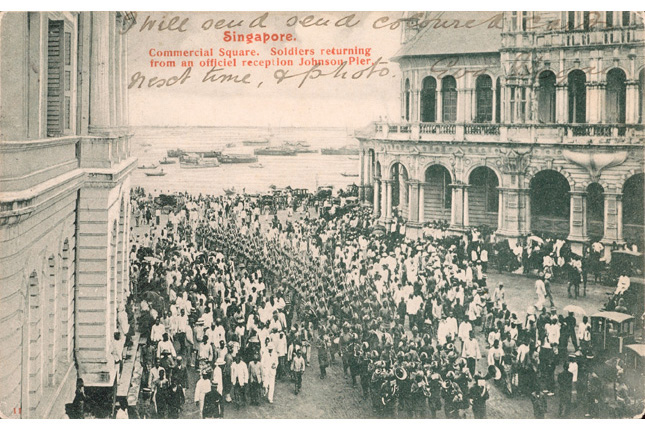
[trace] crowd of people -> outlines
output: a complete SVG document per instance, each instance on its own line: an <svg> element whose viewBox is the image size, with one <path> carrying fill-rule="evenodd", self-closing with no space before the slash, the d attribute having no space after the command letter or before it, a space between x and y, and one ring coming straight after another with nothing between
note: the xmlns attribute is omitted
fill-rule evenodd
<svg viewBox="0 0 645 430"><path fill-rule="evenodd" d="M421 239L413 240L395 232L374 230L371 209L357 206L348 211L304 198L298 216L264 216L256 198L245 196L184 196L172 210L167 224L152 216L143 217L146 233L132 232L132 278L140 298L139 331L147 337L143 401L150 408L143 416L178 418L184 402L194 400L203 418L222 417L228 404L238 408L273 402L276 380L291 381L295 395L303 389L303 374L316 366L319 379L326 379L328 367L340 365L350 384L359 388L377 416L415 417L484 418L491 383L510 396L525 396L532 401L535 417L545 417L547 399L557 394L558 416L568 417L575 407L586 416L597 416L605 395L602 381L592 369L589 320L557 309L550 290L549 269L543 266L535 283L534 304L524 313L508 307L503 284L487 285L489 245L475 228L461 236L449 235L441 222L428 225ZM140 189L132 195L134 211L152 215L154 202ZM198 375L193 398L185 399L189 370ZM557 243L559 257L567 247Z"/></svg>

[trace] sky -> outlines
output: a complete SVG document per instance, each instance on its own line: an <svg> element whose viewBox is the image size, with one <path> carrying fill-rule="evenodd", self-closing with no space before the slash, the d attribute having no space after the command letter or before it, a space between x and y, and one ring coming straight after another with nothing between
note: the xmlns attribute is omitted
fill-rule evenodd
<svg viewBox="0 0 645 430"><path fill-rule="evenodd" d="M130 125L189 125L285 127L290 126L334 127L363 127L380 117L398 118L400 114L400 73L398 65L390 60L400 47L401 26L395 22L403 15L399 12L362 12L350 17L351 12L270 12L260 21L265 12L137 12L137 24L127 30ZM240 82L202 81L213 67L198 65L199 61L209 57L193 57L194 64L185 80L166 85L173 76L185 76L187 66L180 63L183 58L152 57L149 50L200 50L213 48L215 58L220 59L219 50L255 50L260 56L237 57L238 67L213 72L208 76L235 75ZM382 63L370 69L370 65L347 65L338 75L345 71L345 79L334 75L338 65L323 65L312 71L312 65L299 65L300 56L270 55L270 49L296 48L314 50L316 59L339 59L347 57L320 56L320 48L371 48L370 56L362 55L362 60L370 59L373 63L380 58ZM224 42L225 30L239 34L258 33L277 34L283 41L253 42ZM294 60L294 66L241 67L240 60L267 60L278 58ZM176 60L176 67L151 67L152 59L159 61ZM241 24L232 28L214 29L220 19L227 24ZM287 76L302 75L278 81L275 74L281 68ZM385 28L375 29L374 23ZM289 37L296 39L291 41L283 40Z"/></svg>

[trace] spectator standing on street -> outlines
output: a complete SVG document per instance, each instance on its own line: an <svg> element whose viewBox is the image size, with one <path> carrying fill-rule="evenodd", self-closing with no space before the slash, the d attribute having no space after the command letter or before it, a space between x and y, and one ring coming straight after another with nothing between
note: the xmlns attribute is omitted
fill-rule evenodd
<svg viewBox="0 0 645 430"><path fill-rule="evenodd" d="M302 387L302 379L305 369L306 364L302 354L301 350L297 350L295 358L294 356L292 363L291 368L295 378L295 394L299 393Z"/></svg>

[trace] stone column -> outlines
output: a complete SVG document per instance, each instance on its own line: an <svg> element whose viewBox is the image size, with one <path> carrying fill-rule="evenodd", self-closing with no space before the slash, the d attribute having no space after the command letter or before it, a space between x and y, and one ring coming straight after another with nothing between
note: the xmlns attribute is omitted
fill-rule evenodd
<svg viewBox="0 0 645 430"><path fill-rule="evenodd" d="M424 182L420 182L419 185L419 191L418 204L419 208L418 217L418 222L422 225L425 221L425 212L424 208L425 204L425 197L424 195L426 183Z"/></svg>
<svg viewBox="0 0 645 430"><path fill-rule="evenodd" d="M361 150L359 154L360 172L359 200L360 202L364 202L365 200L365 154L364 150Z"/></svg>
<svg viewBox="0 0 645 430"><path fill-rule="evenodd" d="M572 249L575 253L580 251L582 247L581 243L588 241L587 231L586 208L586 192L578 190L570 192L570 231L567 240L574 243L572 243Z"/></svg>
<svg viewBox="0 0 645 430"><path fill-rule="evenodd" d="M410 203L408 213L408 221L414 223L418 223L419 207L419 181L408 181L408 194L410 197Z"/></svg>
<svg viewBox="0 0 645 430"><path fill-rule="evenodd" d="M530 204L529 189L523 188L505 188L499 187L499 206L497 234L509 238L515 238L530 233Z"/></svg>
<svg viewBox="0 0 645 430"><path fill-rule="evenodd" d="M110 59L110 28L109 24L110 12L92 12L91 56L90 59L90 120L89 131L93 134L100 134L107 131L110 126L110 77L109 73Z"/></svg>
<svg viewBox="0 0 645 430"><path fill-rule="evenodd" d="M469 186L465 185L464 184L463 191L463 226L468 228L469 224L469 201L468 190Z"/></svg>
<svg viewBox="0 0 645 430"><path fill-rule="evenodd" d="M392 188L393 182L390 178L390 180L385 180L385 207L384 212L385 216L385 220L388 221L392 218Z"/></svg>
<svg viewBox="0 0 645 430"><path fill-rule="evenodd" d="M568 121L568 88L566 83L556 84L556 122L559 124L566 124Z"/></svg>
<svg viewBox="0 0 645 430"><path fill-rule="evenodd" d="M373 205L373 213L374 217L378 219L379 218L381 213L380 210L380 198L379 200L381 189L380 185L381 181L375 177L374 182Z"/></svg>
<svg viewBox="0 0 645 430"><path fill-rule="evenodd" d="M634 124L638 123L639 117L638 119L639 114L638 110L639 106L639 102L638 97L639 97L638 88L639 82L636 80L630 80L626 82L626 124Z"/></svg>
<svg viewBox="0 0 645 430"><path fill-rule="evenodd" d="M613 243L622 244L624 243L623 232L622 207L622 193L612 193L607 191L603 193L604 199L604 235L602 241L607 247Z"/></svg>
<svg viewBox="0 0 645 430"><path fill-rule="evenodd" d="M436 98L436 105L435 122L438 123L442 123L443 121L442 108L442 83L441 79L437 79Z"/></svg>
<svg viewBox="0 0 645 430"><path fill-rule="evenodd" d="M464 222L464 198L463 200L464 192L464 184L451 184L452 192L451 224L450 228L454 230L463 230Z"/></svg>
<svg viewBox="0 0 645 430"><path fill-rule="evenodd" d="M385 220L387 216L387 206L388 202L387 193L387 180L383 179L382 179L380 183L381 197L380 201L381 205L380 215L380 219Z"/></svg>
<svg viewBox="0 0 645 430"><path fill-rule="evenodd" d="M503 214L504 210L504 194L500 188L498 188L498 224L497 231L503 231L504 229L504 218Z"/></svg>

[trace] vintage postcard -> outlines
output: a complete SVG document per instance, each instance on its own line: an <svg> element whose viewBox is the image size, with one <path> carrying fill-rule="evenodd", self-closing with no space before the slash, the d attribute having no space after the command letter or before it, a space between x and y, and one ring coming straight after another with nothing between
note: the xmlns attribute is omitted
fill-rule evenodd
<svg viewBox="0 0 645 430"><path fill-rule="evenodd" d="M364 418L640 418L645 410L644 277L645 13L628 11L378 12L244 12L43 11L0 14L0 417L53 419Z"/></svg>

